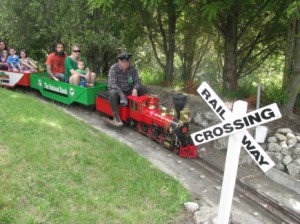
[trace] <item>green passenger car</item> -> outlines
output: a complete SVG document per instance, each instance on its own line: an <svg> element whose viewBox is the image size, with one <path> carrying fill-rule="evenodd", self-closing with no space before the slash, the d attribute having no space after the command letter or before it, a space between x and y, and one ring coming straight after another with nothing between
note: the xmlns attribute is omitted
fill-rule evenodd
<svg viewBox="0 0 300 224"><path fill-rule="evenodd" d="M103 83L95 83L94 87L89 88L78 86L73 85L68 83L60 82L55 81L49 77L48 73L44 72L44 73L31 74L30 79L30 87L39 90L43 96L63 103L69 105L75 102L85 105L90 106L95 104L95 100L98 92L107 90L107 84Z"/></svg>

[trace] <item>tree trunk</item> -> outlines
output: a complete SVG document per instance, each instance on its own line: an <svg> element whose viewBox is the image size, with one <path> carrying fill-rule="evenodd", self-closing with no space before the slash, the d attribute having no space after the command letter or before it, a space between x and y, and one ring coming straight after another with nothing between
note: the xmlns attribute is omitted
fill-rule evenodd
<svg viewBox="0 0 300 224"><path fill-rule="evenodd" d="M288 83L287 88L288 91L290 94L287 104L281 109L285 116L293 112L293 110L297 96L298 92L298 88L300 83L300 36L299 38L300 32L300 20L296 20L296 24L294 32L295 40L294 49L293 54L294 52L292 73ZM285 90L286 90L286 89L282 89Z"/></svg>
<svg viewBox="0 0 300 224"><path fill-rule="evenodd" d="M173 2L173 0L168 0L168 47L166 55L166 66L165 81L166 85L168 85L172 84L173 78L173 69L174 62L175 42L176 24L177 20L176 13L176 8Z"/></svg>
<svg viewBox="0 0 300 224"><path fill-rule="evenodd" d="M297 22L295 18L289 20L288 27L287 40L287 44L285 54L285 63L283 75L282 89L284 90L284 89L288 88L290 80L292 74L293 66L294 55L295 45L295 34Z"/></svg>
<svg viewBox="0 0 300 224"><path fill-rule="evenodd" d="M238 37L237 35L238 13L237 6L236 4L233 8L232 13L227 15L226 28L224 29L225 47L225 57L224 61L223 80L223 88L230 91L235 90L238 86L238 84L237 79L238 81L237 72L237 41Z"/></svg>
<svg viewBox="0 0 300 224"><path fill-rule="evenodd" d="M182 65L182 70L181 79L185 82L189 80L191 80L192 76L193 66L195 50L195 42L197 39L195 40L188 37L185 37L184 41L183 52L181 56L183 62Z"/></svg>

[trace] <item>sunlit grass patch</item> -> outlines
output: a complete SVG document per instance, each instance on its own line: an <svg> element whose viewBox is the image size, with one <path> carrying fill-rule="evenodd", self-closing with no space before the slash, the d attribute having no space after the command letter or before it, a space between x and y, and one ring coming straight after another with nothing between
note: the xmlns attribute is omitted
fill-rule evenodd
<svg viewBox="0 0 300 224"><path fill-rule="evenodd" d="M101 133L82 122L78 121L55 106L42 103L28 95L0 88L0 180L0 223L167 223L189 197L188 192L175 180L157 169L127 146Z"/></svg>

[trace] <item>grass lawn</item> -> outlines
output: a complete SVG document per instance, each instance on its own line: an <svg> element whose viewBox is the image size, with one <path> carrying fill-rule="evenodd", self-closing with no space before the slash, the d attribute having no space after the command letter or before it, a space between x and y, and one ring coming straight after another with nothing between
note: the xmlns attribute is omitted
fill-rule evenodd
<svg viewBox="0 0 300 224"><path fill-rule="evenodd" d="M31 96L2 88L0 88L0 223L60 223L81 223L99 223L104 224L123 223L173 223L172 217L178 214L184 203L189 200L189 195L186 189L175 180L151 165L148 161L138 155L129 147L77 120L53 105L43 103Z"/></svg>

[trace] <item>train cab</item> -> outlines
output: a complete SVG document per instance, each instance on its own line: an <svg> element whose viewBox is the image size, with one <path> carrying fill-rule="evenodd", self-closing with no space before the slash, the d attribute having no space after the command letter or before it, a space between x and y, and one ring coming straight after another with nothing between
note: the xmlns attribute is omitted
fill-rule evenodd
<svg viewBox="0 0 300 224"><path fill-rule="evenodd" d="M133 96L129 96L127 97L129 101L130 117L135 120L139 122L142 122L146 124L151 124L152 122L152 117L148 116L145 116L145 114L151 114L155 112L157 113L159 111L158 106L159 100L156 98L152 97L148 95L142 95L144 96L137 97Z"/></svg>

